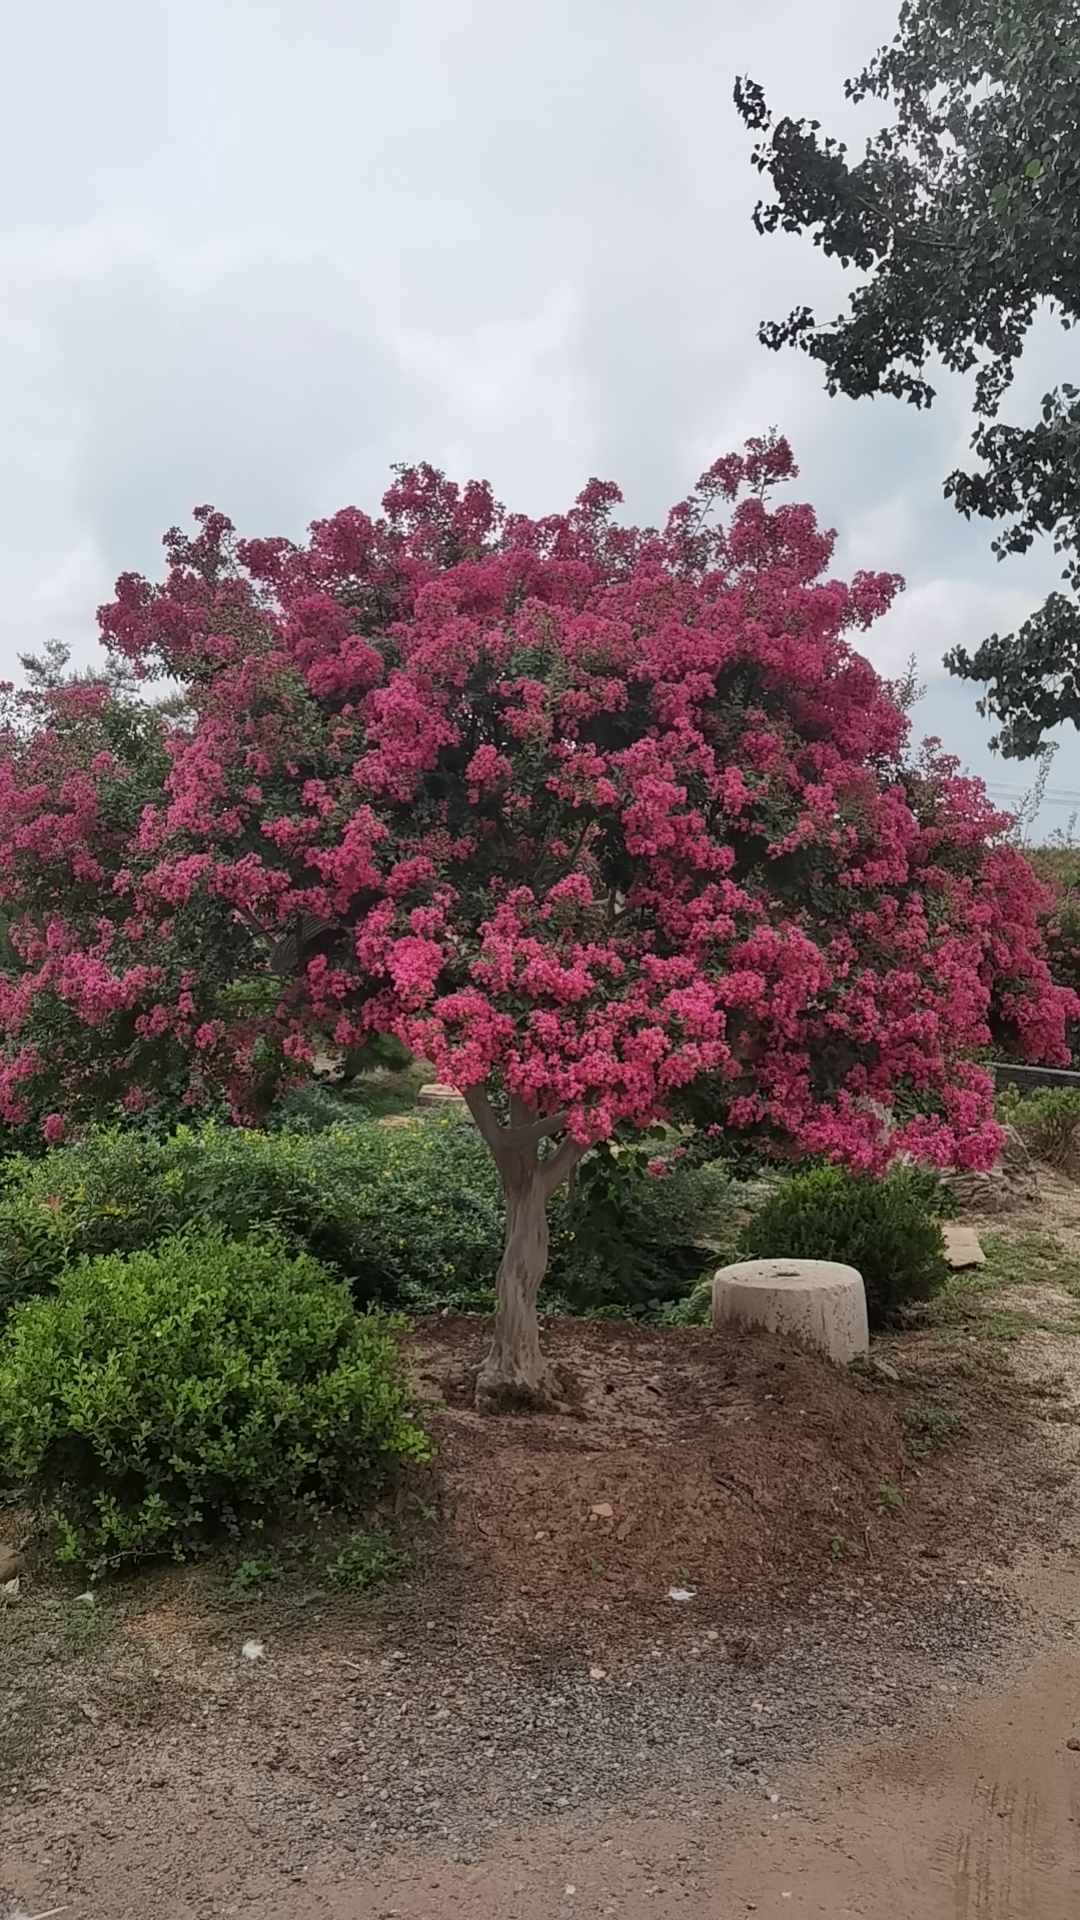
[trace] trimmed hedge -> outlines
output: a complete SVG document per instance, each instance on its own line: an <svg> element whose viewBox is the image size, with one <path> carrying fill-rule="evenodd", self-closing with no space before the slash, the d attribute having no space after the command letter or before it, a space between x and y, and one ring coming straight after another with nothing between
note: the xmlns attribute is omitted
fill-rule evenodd
<svg viewBox="0 0 1080 1920"><path fill-rule="evenodd" d="M370 1493L393 1464L426 1457L426 1439L411 1417L397 1325L378 1315L357 1315L347 1289L308 1255L292 1255L274 1238L229 1242L215 1231L168 1238L158 1249L86 1259L60 1273L53 1293L18 1306L0 1339L0 1482L24 1488L29 1500L53 1513L63 1558L98 1568L163 1553L182 1559L227 1530L323 1502L348 1508Z"/></svg>
<svg viewBox="0 0 1080 1920"><path fill-rule="evenodd" d="M454 1117L432 1116L393 1130L366 1123L315 1134L269 1134L216 1124L181 1129L163 1139L132 1132L90 1130L81 1141L57 1149L41 1161L14 1160L0 1171L0 1314L18 1298L51 1286L68 1257L142 1250L191 1225L213 1226L234 1240L272 1226L292 1252L306 1251L348 1279L359 1302L419 1307L490 1287L502 1231L501 1203L489 1157L477 1135Z"/></svg>

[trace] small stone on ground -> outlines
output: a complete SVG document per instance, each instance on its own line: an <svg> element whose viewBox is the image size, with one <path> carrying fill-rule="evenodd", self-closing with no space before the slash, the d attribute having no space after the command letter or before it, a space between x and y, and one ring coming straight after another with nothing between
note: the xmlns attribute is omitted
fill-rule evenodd
<svg viewBox="0 0 1080 1920"><path fill-rule="evenodd" d="M942 1231L945 1243L945 1257L949 1266L955 1270L985 1266L986 1257L976 1232L973 1228L951 1223L943 1223Z"/></svg>

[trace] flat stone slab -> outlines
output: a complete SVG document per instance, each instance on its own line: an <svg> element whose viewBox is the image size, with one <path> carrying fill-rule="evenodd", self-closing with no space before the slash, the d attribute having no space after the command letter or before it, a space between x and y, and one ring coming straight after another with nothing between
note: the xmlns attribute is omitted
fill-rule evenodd
<svg viewBox="0 0 1080 1920"><path fill-rule="evenodd" d="M454 1104L465 1107L464 1098L456 1088L442 1083L429 1083L419 1089L417 1097L420 1102L426 1104Z"/></svg>
<svg viewBox="0 0 1080 1920"><path fill-rule="evenodd" d="M759 1326L774 1334L785 1335L818 1349L840 1365L869 1353L869 1336L865 1290L861 1274L852 1267L831 1261L778 1258L740 1262L721 1269L714 1276L712 1296L712 1326Z"/></svg>
<svg viewBox="0 0 1080 1920"><path fill-rule="evenodd" d="M985 1266L986 1258L975 1229L950 1222L942 1222L942 1232L945 1244L945 1257L949 1266L956 1270Z"/></svg>

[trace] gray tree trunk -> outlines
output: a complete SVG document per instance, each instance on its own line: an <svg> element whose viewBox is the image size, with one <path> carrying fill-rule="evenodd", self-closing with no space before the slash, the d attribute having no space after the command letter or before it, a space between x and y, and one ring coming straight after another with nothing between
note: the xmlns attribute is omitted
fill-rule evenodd
<svg viewBox="0 0 1080 1920"><path fill-rule="evenodd" d="M565 1372L546 1361L540 1346L537 1299L548 1265L549 1238L546 1205L558 1186L570 1173L583 1149L567 1135L553 1152L541 1159L539 1147L565 1126L565 1115L542 1121L516 1101L511 1102L511 1127L500 1127L482 1088L466 1089L466 1100L496 1160L507 1210L504 1249L496 1277L496 1308L492 1343L476 1378L476 1405L481 1412L565 1405L568 1381Z"/></svg>

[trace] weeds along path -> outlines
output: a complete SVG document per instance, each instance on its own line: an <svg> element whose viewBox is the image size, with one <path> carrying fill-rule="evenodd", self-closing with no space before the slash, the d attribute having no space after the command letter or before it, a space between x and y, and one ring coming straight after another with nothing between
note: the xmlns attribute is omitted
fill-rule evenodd
<svg viewBox="0 0 1080 1920"><path fill-rule="evenodd" d="M584 1355L593 1418L483 1424L452 1400L442 1414L429 1555L414 1577L372 1599L335 1599L301 1580L229 1600L217 1569L149 1575L90 1602L31 1565L19 1601L0 1612L0 1920L62 1908L76 1920L376 1920L547 1920L816 1915L884 1920L1075 1920L1080 1904L1080 1692L1080 1475L1080 1190L1043 1173L1040 1208L983 1227L988 1266L958 1278L928 1323L880 1344L878 1370L852 1380L762 1343L563 1325L549 1331ZM465 1319L426 1330L424 1367L450 1385L483 1332ZM669 1599L680 1574L694 1598Z"/></svg>

